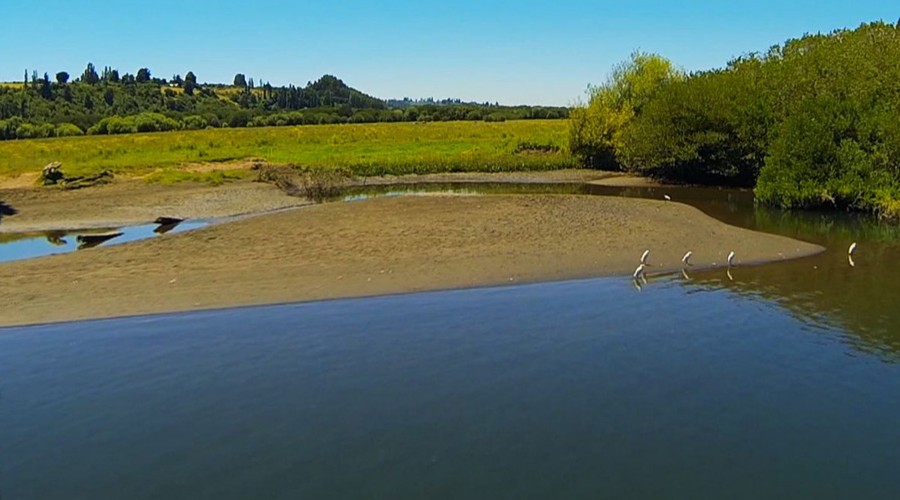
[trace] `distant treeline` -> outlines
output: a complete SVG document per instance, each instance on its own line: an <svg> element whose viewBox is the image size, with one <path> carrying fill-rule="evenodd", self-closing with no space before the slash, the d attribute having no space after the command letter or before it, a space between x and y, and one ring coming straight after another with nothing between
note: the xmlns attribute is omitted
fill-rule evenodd
<svg viewBox="0 0 900 500"><path fill-rule="evenodd" d="M572 111L570 147L586 166L627 170L667 180L705 184L755 186L759 202L787 207L836 207L868 210L895 217L900 216L900 27L878 22L852 29L805 36L771 48L767 53L746 55L730 62L726 68L686 75L676 71L670 62L656 55L639 53L616 68L606 84L591 89L589 103Z"/></svg>
<svg viewBox="0 0 900 500"><path fill-rule="evenodd" d="M414 121L543 119L568 117L568 108L520 106L513 107L485 104L457 103L446 105L424 103L396 108L350 87L334 76L327 75L302 87L274 87L267 83L259 85L242 74L237 74L232 85L199 83L193 72L164 79L152 77L149 68L142 68L135 74L120 74L117 69L105 68L100 72L89 63L83 73L73 80L66 71L51 75L26 72L21 83L0 84L0 139L19 139L92 134L114 134L202 128Z"/></svg>

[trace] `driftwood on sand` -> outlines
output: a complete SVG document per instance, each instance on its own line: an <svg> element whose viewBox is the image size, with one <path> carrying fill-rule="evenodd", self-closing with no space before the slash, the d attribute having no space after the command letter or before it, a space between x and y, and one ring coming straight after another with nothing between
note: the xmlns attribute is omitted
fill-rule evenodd
<svg viewBox="0 0 900 500"><path fill-rule="evenodd" d="M107 170L92 176L68 176L63 173L61 162L53 162L43 167L39 180L39 184L45 186L57 186L66 189L78 189L111 182L113 175L111 171Z"/></svg>
<svg viewBox="0 0 900 500"><path fill-rule="evenodd" d="M2 201L0 201L0 222L4 218L2 217L15 215L18 211L16 209Z"/></svg>

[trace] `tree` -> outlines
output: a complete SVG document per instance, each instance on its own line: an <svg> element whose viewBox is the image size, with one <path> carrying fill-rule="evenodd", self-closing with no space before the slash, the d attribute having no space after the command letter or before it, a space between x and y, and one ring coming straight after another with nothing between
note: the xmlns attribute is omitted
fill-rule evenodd
<svg viewBox="0 0 900 500"><path fill-rule="evenodd" d="M151 81L151 71L147 68L140 68L137 73L135 78L137 83L145 83Z"/></svg>
<svg viewBox="0 0 900 500"><path fill-rule="evenodd" d="M172 77L171 82L172 83L180 87L183 85L184 81L181 76L181 75L177 74Z"/></svg>
<svg viewBox="0 0 900 500"><path fill-rule="evenodd" d="M247 88L247 81L245 75L240 73L237 73L234 78L233 85L237 87Z"/></svg>
<svg viewBox="0 0 900 500"><path fill-rule="evenodd" d="M93 64L92 63L88 63L86 68L83 73L81 79L82 82L93 85L99 82L100 80L99 76Z"/></svg>
<svg viewBox="0 0 900 500"><path fill-rule="evenodd" d="M43 99L52 99L53 96L52 91L52 87L49 78L49 76L45 71L43 79L40 82L40 93Z"/></svg>
<svg viewBox="0 0 900 500"><path fill-rule="evenodd" d="M584 165L591 167L618 170L622 168L620 156L624 145L622 135L627 127L660 88L669 83L683 78L682 74L676 70L670 61L658 55L635 51L631 54L630 59L616 66L606 83L598 87L589 87L589 103L572 111L570 130L570 150L581 159Z"/></svg>
<svg viewBox="0 0 900 500"><path fill-rule="evenodd" d="M67 72L63 71L62 71L60 72L59 72L55 75L57 83L60 85L65 85L68 81L70 77L70 76Z"/></svg>
<svg viewBox="0 0 900 500"><path fill-rule="evenodd" d="M198 87L197 83L197 79L195 75L191 70L184 76L184 82L183 87L186 95L193 96L194 90Z"/></svg>

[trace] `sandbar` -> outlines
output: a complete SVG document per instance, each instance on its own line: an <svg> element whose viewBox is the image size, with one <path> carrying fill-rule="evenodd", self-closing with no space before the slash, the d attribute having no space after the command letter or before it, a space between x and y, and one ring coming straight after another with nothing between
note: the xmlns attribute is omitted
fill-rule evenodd
<svg viewBox="0 0 900 500"><path fill-rule="evenodd" d="M50 199L24 194L2 197L22 211L4 220L1 226L40 227L64 210L72 222L109 223L106 219L144 221L151 215L206 216L249 213L253 215L183 233L165 235L127 244L92 248L72 253L0 264L0 326L20 325L144 314L414 292L433 290L619 275L628 280L643 250L650 249L654 272L678 269L683 252L691 249L696 267L722 265L728 252L736 249L740 265L812 255L823 250L818 245L726 225L687 205L672 202L580 195L413 196L315 204L289 197L256 182L227 187L116 188ZM216 201L218 197L240 200L232 203Z"/></svg>

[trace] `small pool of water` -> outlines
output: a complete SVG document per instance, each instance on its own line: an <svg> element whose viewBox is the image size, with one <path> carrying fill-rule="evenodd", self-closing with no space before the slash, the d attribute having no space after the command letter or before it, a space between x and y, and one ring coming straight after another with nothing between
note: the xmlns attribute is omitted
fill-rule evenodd
<svg viewBox="0 0 900 500"><path fill-rule="evenodd" d="M74 251L101 245L106 246L124 243L159 236L163 234L183 232L209 225L210 220L188 220L172 225L147 224L131 226L75 230L60 230L36 232L0 234L0 262L21 260ZM112 236L108 239L103 239L104 235Z"/></svg>

